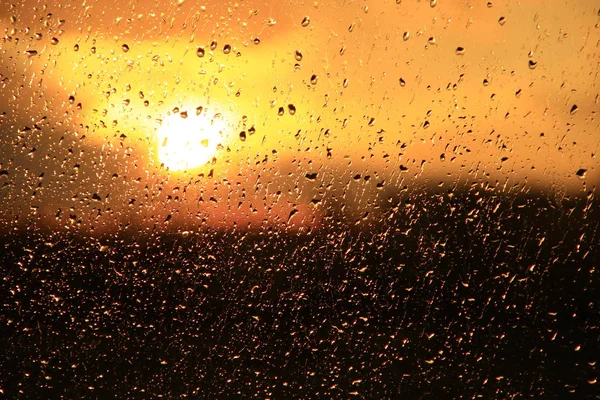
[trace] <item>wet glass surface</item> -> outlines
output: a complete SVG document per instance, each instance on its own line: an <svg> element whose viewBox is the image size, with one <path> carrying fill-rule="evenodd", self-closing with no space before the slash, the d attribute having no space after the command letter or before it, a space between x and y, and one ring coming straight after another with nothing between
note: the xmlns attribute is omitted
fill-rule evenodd
<svg viewBox="0 0 600 400"><path fill-rule="evenodd" d="M598 200L600 9L586 0L547 4L538 0L499 2L441 1L209 2L136 0L125 2L62 2L50 0L8 4L0 13L0 273L0 394L13 398L597 398L599 311L600 209Z"/></svg>

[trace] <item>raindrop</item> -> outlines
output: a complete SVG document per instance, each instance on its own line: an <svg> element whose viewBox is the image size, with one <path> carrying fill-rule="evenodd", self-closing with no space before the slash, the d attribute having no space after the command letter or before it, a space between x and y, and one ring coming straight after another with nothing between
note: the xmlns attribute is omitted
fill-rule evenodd
<svg viewBox="0 0 600 400"><path fill-rule="evenodd" d="M35 50L26 50L25 53L29 56L34 56L38 54L39 53Z"/></svg>
<svg viewBox="0 0 600 400"><path fill-rule="evenodd" d="M279 107L278 112L278 116L283 116L284 114L284 109L283 107Z"/></svg>
<svg viewBox="0 0 600 400"><path fill-rule="evenodd" d="M456 54L459 55L464 55L465 49L462 47L460 46L456 48Z"/></svg>
<svg viewBox="0 0 600 400"><path fill-rule="evenodd" d="M318 76L314 74L313 74L310 79L310 82L312 85L316 85L318 80Z"/></svg>
<svg viewBox="0 0 600 400"><path fill-rule="evenodd" d="M343 80L343 87L346 88L347 88L348 84L349 83L347 78Z"/></svg>
<svg viewBox="0 0 600 400"><path fill-rule="evenodd" d="M575 103L571 108L570 110L570 114L572 115L576 113L578 111L578 107Z"/></svg>
<svg viewBox="0 0 600 400"><path fill-rule="evenodd" d="M260 44L260 39L258 38L254 38L253 43L256 45Z"/></svg>
<svg viewBox="0 0 600 400"><path fill-rule="evenodd" d="M205 51L203 47L198 47L196 52L197 56L201 58L204 57L205 53Z"/></svg>
<svg viewBox="0 0 600 400"><path fill-rule="evenodd" d="M437 0L430 0L430 7L432 8L436 7L437 3Z"/></svg>
<svg viewBox="0 0 600 400"><path fill-rule="evenodd" d="M231 46L228 44L226 44L223 49L223 53L225 54L229 54L231 51Z"/></svg>
<svg viewBox="0 0 600 400"><path fill-rule="evenodd" d="M294 115L296 113L296 109L294 105L293 104L289 104L288 106L288 110L290 114L290 115Z"/></svg>
<svg viewBox="0 0 600 400"><path fill-rule="evenodd" d="M125 53L129 51L129 46L127 44L123 44L122 47L123 52L125 52Z"/></svg>
<svg viewBox="0 0 600 400"><path fill-rule="evenodd" d="M305 16L302 21L301 24L302 27L307 27L310 23L310 17L306 16Z"/></svg>
<svg viewBox="0 0 600 400"><path fill-rule="evenodd" d="M410 36L410 32L409 31L405 31L403 34L403 40L405 41L409 40Z"/></svg>
<svg viewBox="0 0 600 400"><path fill-rule="evenodd" d="M577 171L576 174L580 179L585 179L587 171L587 170L582 168Z"/></svg>
<svg viewBox="0 0 600 400"><path fill-rule="evenodd" d="M213 40L210 45L210 50L215 50L217 46L217 41Z"/></svg>
<svg viewBox="0 0 600 400"><path fill-rule="evenodd" d="M528 65L529 65L529 69L533 70L534 69L536 68L537 64L537 62L532 60L529 60Z"/></svg>
<svg viewBox="0 0 600 400"><path fill-rule="evenodd" d="M405 80L403 78L399 78L399 83L401 87L404 87L406 84Z"/></svg>
<svg viewBox="0 0 600 400"><path fill-rule="evenodd" d="M240 132L239 137L241 141L245 141L246 139L246 133L247 132L244 131Z"/></svg>
<svg viewBox="0 0 600 400"><path fill-rule="evenodd" d="M297 50L295 52L295 58L297 61L301 61L303 57L301 53Z"/></svg>
<svg viewBox="0 0 600 400"><path fill-rule="evenodd" d="M75 52L79 51L79 45L77 44L75 44L73 48L73 49Z"/></svg>
<svg viewBox="0 0 600 400"><path fill-rule="evenodd" d="M436 43L436 39L434 37L430 37L428 40L428 43L432 45L435 45Z"/></svg>
<svg viewBox="0 0 600 400"><path fill-rule="evenodd" d="M55 37L54 36L51 40L51 44L53 45L57 45L59 43L59 39Z"/></svg>
<svg viewBox="0 0 600 400"><path fill-rule="evenodd" d="M498 22L502 27L505 24L506 20L506 18L502 16L502 17L499 18Z"/></svg>

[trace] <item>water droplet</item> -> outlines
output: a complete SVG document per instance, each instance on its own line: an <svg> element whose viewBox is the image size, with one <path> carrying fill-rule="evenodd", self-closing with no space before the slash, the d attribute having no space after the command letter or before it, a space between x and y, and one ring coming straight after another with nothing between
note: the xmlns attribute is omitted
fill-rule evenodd
<svg viewBox="0 0 600 400"><path fill-rule="evenodd" d="M403 78L399 78L399 83L401 87L404 87L406 84L405 80Z"/></svg>
<svg viewBox="0 0 600 400"><path fill-rule="evenodd" d="M347 78L343 80L343 87L346 88L347 88L348 84L348 80Z"/></svg>
<svg viewBox="0 0 600 400"><path fill-rule="evenodd" d="M436 40L435 37L431 37L428 39L428 43L432 45L435 45L436 44Z"/></svg>
<svg viewBox="0 0 600 400"><path fill-rule="evenodd" d="M79 45L77 44L75 44L73 48L73 49L75 52L79 51Z"/></svg>
<svg viewBox="0 0 600 400"><path fill-rule="evenodd" d="M296 111L296 109L294 105L293 104L289 104L288 106L288 110L290 114L291 115L295 115Z"/></svg>
<svg viewBox="0 0 600 400"><path fill-rule="evenodd" d="M215 50L217 46L217 41L213 40L210 45L210 50Z"/></svg>
<svg viewBox="0 0 600 400"><path fill-rule="evenodd" d="M502 16L502 17L499 18L498 22L502 27L505 24L506 20L506 18Z"/></svg>
<svg viewBox="0 0 600 400"><path fill-rule="evenodd" d="M205 51L203 47L198 47L196 53L199 58L200 56L200 58L205 56Z"/></svg>
<svg viewBox="0 0 600 400"><path fill-rule="evenodd" d="M432 8L436 7L437 3L437 0L430 0L430 7Z"/></svg>
<svg viewBox="0 0 600 400"><path fill-rule="evenodd" d="M464 55L465 49L462 47L460 46L456 48L456 54L459 55Z"/></svg>
<svg viewBox="0 0 600 400"><path fill-rule="evenodd" d="M129 51L129 46L127 44L123 44L122 47L123 52L125 52L125 53Z"/></svg>
<svg viewBox="0 0 600 400"><path fill-rule="evenodd" d="M279 107L278 112L278 116L283 116L284 114L284 109L283 107Z"/></svg>
<svg viewBox="0 0 600 400"><path fill-rule="evenodd" d="M297 50L295 52L295 58L297 61L301 61L303 57L301 53Z"/></svg>
<svg viewBox="0 0 600 400"><path fill-rule="evenodd" d="M405 41L409 40L410 36L410 32L409 31L405 31L403 34L403 40Z"/></svg>
<svg viewBox="0 0 600 400"><path fill-rule="evenodd" d="M55 37L54 36L51 40L51 44L53 45L57 45L59 43L59 39Z"/></svg>
<svg viewBox="0 0 600 400"><path fill-rule="evenodd" d="M572 115L576 113L578 111L578 107L575 103L571 108L570 110L570 114Z"/></svg>
<svg viewBox="0 0 600 400"><path fill-rule="evenodd" d="M529 65L529 69L531 69L532 70L536 68L537 64L537 62L533 60L529 60L528 65Z"/></svg>
<svg viewBox="0 0 600 400"><path fill-rule="evenodd" d="M487 2L487 6L488 8L492 8L493 5L492 2Z"/></svg>
<svg viewBox="0 0 600 400"><path fill-rule="evenodd" d="M223 53L225 54L229 54L231 51L231 46L228 44L226 44L223 49Z"/></svg>
<svg viewBox="0 0 600 400"><path fill-rule="evenodd" d="M580 179L585 179L587 171L587 170L582 168L577 171L576 174Z"/></svg>
<svg viewBox="0 0 600 400"><path fill-rule="evenodd" d="M258 38L254 38L253 43L256 45L260 44L260 39Z"/></svg>
<svg viewBox="0 0 600 400"><path fill-rule="evenodd" d="M306 16L305 16L301 22L301 26L303 27L307 27L310 23L310 17Z"/></svg>
<svg viewBox="0 0 600 400"><path fill-rule="evenodd" d="M489 84L489 83L488 79L484 79L483 81L483 85L486 86L490 85Z"/></svg>
<svg viewBox="0 0 600 400"><path fill-rule="evenodd" d="M246 139L246 133L247 132L244 131L240 132L239 137L241 141L245 141Z"/></svg>
<svg viewBox="0 0 600 400"><path fill-rule="evenodd" d="M310 79L310 82L312 85L316 85L318 80L318 76L314 74L313 74Z"/></svg>
<svg viewBox="0 0 600 400"><path fill-rule="evenodd" d="M41 33L36 33L35 36L36 40L41 40L43 36Z"/></svg>

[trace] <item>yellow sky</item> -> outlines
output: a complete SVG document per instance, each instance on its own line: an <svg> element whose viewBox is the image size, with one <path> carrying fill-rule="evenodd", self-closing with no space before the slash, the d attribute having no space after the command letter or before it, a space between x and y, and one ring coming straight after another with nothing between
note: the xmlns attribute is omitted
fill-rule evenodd
<svg viewBox="0 0 600 400"><path fill-rule="evenodd" d="M396 4L360 1L310 2L232 2L228 3L158 2L144 0L129 2L43 2L37 9L20 5L1 17L5 38L1 46L4 106L16 128L45 116L55 128L43 134L42 143L57 142L66 132L82 142L82 151L100 155L105 170L98 174L98 185L110 185L110 177L125 173L176 188L194 176L210 174L221 185L241 182L235 189L213 189L235 205L255 191L257 176L286 187L285 191L262 187L259 199L284 195L293 210L308 201L301 196L306 175L316 174L321 186L345 187L345 180L361 171L394 185L404 177L427 183L485 182L564 193L592 189L588 182L598 182L597 154L600 149L600 132L598 124L599 16L587 2L557 2L553 8L535 0L488 5L481 2L440 2L433 9L427 1ZM32 162L16 153L11 165L0 159L5 169ZM366 190L356 207L367 207L377 195ZM209 135L188 141L180 133L189 130ZM122 199L139 190L124 182ZM156 200L152 207L168 210L170 206ZM584 181L575 173L587 170ZM198 163L189 171L174 171ZM195 191L209 190L210 182ZM192 214L197 206L189 205Z"/></svg>

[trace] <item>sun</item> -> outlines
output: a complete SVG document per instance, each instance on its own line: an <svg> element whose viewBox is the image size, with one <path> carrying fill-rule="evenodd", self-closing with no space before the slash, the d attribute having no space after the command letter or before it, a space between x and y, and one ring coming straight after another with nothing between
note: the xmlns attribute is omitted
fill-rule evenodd
<svg viewBox="0 0 600 400"><path fill-rule="evenodd" d="M197 168L206 164L215 157L224 140L225 125L220 114L216 114L212 117L207 116L205 111L191 115L184 113L171 114L164 118L157 132L158 156L160 163L172 171L182 171Z"/></svg>

